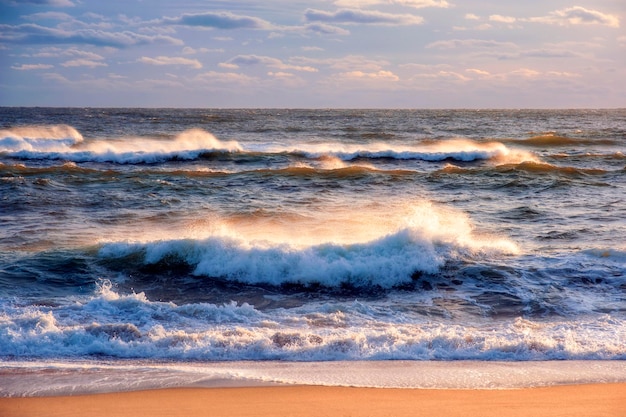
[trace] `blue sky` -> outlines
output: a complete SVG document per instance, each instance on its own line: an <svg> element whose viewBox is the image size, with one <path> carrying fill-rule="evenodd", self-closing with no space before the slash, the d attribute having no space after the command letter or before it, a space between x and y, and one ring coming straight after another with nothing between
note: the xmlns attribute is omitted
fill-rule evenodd
<svg viewBox="0 0 626 417"><path fill-rule="evenodd" d="M553 1L467 0L358 0L178 1L106 0L0 0L0 106L286 107L421 108L573 108L626 107L626 3L622 0L557 0Z"/></svg>

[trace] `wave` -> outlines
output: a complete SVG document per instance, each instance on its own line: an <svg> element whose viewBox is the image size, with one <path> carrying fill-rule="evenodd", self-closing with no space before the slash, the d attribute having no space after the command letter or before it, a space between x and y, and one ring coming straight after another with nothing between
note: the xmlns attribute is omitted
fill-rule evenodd
<svg viewBox="0 0 626 417"><path fill-rule="evenodd" d="M461 167L451 164L447 164L441 169L434 172L435 175L446 174L466 175L491 173L495 172L504 173L519 171L524 172L529 174L544 175L554 174L567 177L601 176L611 172L605 169L593 168L579 168L568 166L558 166L548 163L525 161L525 162L510 164L503 164L492 167L473 168Z"/></svg>
<svg viewBox="0 0 626 417"><path fill-rule="evenodd" d="M75 145L84 141L83 137L77 130L70 126L66 125L50 125L46 126L26 126L0 130L0 152L6 152L26 150L40 150L53 149Z"/></svg>
<svg viewBox="0 0 626 417"><path fill-rule="evenodd" d="M169 160L191 160L198 159L200 155L212 152L237 152L242 150L241 146L235 141L220 141L211 134L201 129L193 129L185 131L170 140L145 138L103 139L84 140L76 130L68 126L53 126L47 127L10 129L0 132L0 153L4 153L12 157L26 159L43 159L62 160L74 162L109 162L126 164L163 162Z"/></svg>
<svg viewBox="0 0 626 417"><path fill-rule="evenodd" d="M420 145L391 145L387 143L378 142L361 145L334 143L327 143L308 145L301 145L291 148L275 148L274 152L285 152L303 155L308 158L321 158L329 154L344 161L351 161L359 159L385 159L408 160L420 160L432 162L438 162L448 160L454 160L464 162L470 162L480 160L513 161L534 160L538 159L531 153L509 149L504 144L497 142L483 143L467 139L452 139L430 143L426 142Z"/></svg>
<svg viewBox="0 0 626 417"><path fill-rule="evenodd" d="M608 146L617 144L616 141L608 139L589 139L575 138L559 135L552 132L543 134L524 139L511 139L506 141L514 144L535 147L551 147L574 146L597 145L604 145Z"/></svg>
<svg viewBox="0 0 626 417"><path fill-rule="evenodd" d="M214 227L208 238L170 239L142 242L120 242L104 243L98 253L105 259L120 259L123 263L130 258L142 257L144 265L181 265L192 270L194 275L222 279L250 284L266 284L278 286L285 284L318 285L334 288L343 286L391 288L411 282L416 273L436 273L449 260L488 254L518 254L520 249L508 239L492 236L481 236L475 232L468 217L462 213L425 202L412 206L408 216L395 225L393 220L376 228L376 213L368 215L360 211L358 220L347 220L345 225L340 218L322 226L294 218L288 225L288 230L281 230L274 221L266 224L256 220L251 224L233 224ZM388 218L395 216L390 211Z"/></svg>
<svg viewBox="0 0 626 417"><path fill-rule="evenodd" d="M256 144L250 143L246 148L236 141L221 141L210 133L200 129L187 130L170 139L164 138L160 139L139 137L85 140L80 133L70 126L23 127L0 130L0 152L15 158L60 160L76 162L107 162L124 164L155 163L173 160L194 160L227 153L251 157L261 157L269 155L292 155L324 162L328 165L329 161L353 161L361 159L421 160L431 162L450 160L468 162L492 159L501 163L507 162L534 161L538 160L532 153L511 149L499 142L484 143L465 139L454 139L410 145L376 142L363 144L325 143L289 145Z"/></svg>
<svg viewBox="0 0 626 417"><path fill-rule="evenodd" d="M581 318L574 321L559 319L534 321L517 317L483 324L435 320L431 317L417 317L405 311L395 311L391 314L377 314L378 310L391 312L392 305L373 306L356 301L316 303L290 309L280 309L264 312L248 304L227 303L221 304L200 303L179 305L169 302L152 301L142 293L121 294L114 289L110 282L102 281L94 294L54 306L36 305L27 307L4 300L0 306L0 351L10 359L29 358L92 357L221 361L251 360L335 361L344 360L472 360L506 361L599 359L610 360L626 359L626 350L621 338L626 331L623 320L606 315Z"/></svg>

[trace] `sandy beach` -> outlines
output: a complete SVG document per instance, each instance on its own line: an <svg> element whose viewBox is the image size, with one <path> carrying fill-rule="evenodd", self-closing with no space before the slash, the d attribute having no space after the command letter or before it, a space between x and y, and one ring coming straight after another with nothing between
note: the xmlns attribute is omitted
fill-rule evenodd
<svg viewBox="0 0 626 417"><path fill-rule="evenodd" d="M626 408L626 384L608 384L573 385L509 390L439 390L354 388L346 387L301 386L248 387L236 388L183 388L72 396L16 398L0 398L0 414L4 417L54 417L167 416L209 416L213 417L226 416L252 417L257 416L331 417L338 416L396 416L459 416L504 417L523 416L614 417L623 416Z"/></svg>

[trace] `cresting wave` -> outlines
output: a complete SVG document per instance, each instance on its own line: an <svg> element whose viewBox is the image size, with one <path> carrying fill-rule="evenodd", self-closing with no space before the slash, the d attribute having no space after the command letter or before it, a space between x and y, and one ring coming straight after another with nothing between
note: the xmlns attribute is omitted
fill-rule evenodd
<svg viewBox="0 0 626 417"><path fill-rule="evenodd" d="M507 255L520 253L517 245L507 239L494 236L482 236L476 233L468 217L462 213L422 201L398 211L387 213L388 220L375 225L380 212L360 213L358 220L349 222L350 212L328 214L340 217L328 223L321 217L311 222L295 220L282 227L273 224L267 227L260 222L214 226L206 239L198 238L198 230L194 231L196 238L182 239L170 239L132 243L124 242L104 243L99 252L103 258L126 258L141 255L146 264L183 264L192 268L194 275L225 279L250 284L261 283L275 285L289 283L338 287L345 284L360 287L374 286L389 288L411 282L414 273L436 273L447 261L486 254Z"/></svg>
<svg viewBox="0 0 626 417"><path fill-rule="evenodd" d="M84 140L80 133L69 125L13 128L0 131L0 152L12 157L24 159L46 159L76 162L109 162L123 164L154 163L172 160L193 160L216 153L237 153L257 155L270 154L276 155L285 154L320 160L330 157L342 161L352 161L360 159L377 159L420 160L434 162L449 160L467 162L492 159L498 163L510 163L538 160L532 153L518 150L513 150L498 142L482 143L466 139L451 139L433 143L426 142L410 146L377 142L361 145L354 145L334 143L301 144L296 146L263 144L250 144L247 148L235 141L221 141L211 134L201 129L192 129L185 131L170 139L155 139L139 137L131 138L93 139Z"/></svg>
<svg viewBox="0 0 626 417"><path fill-rule="evenodd" d="M130 138L120 139L99 139L83 140L82 136L74 129L68 126L55 126L49 127L11 129L0 132L0 152L16 158L29 159L43 159L64 160L74 162L110 162L123 164L150 163L161 162L174 159L189 160L197 159L201 154L209 152L236 152L242 150L239 144L233 141L220 141L209 133L199 129L188 130L171 139Z"/></svg>

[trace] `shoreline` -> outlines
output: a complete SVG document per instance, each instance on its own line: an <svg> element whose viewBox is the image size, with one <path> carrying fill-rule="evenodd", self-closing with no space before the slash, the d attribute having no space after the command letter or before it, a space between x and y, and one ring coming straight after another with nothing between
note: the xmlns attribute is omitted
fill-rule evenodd
<svg viewBox="0 0 626 417"><path fill-rule="evenodd" d="M173 416L189 417L206 416L219 417L223 416L256 417L274 415L298 417L341 416L397 417L412 416L504 417L535 416L555 417L559 416L578 417L600 416L615 417L623 415L626 393L626 383L601 383L513 389L493 389L489 390L368 388L299 385L291 386L220 387L208 388L176 388L67 396L0 398L0 414L4 417L24 417L36 415L44 417Z"/></svg>
<svg viewBox="0 0 626 417"><path fill-rule="evenodd" d="M311 362L255 361L221 362L181 362L97 360L68 360L0 361L0 398L68 396L186 388L231 388L299 386L343 387L389 389L451 390L508 390L575 385L626 383L626 361L539 361L517 362L463 361L357 361Z"/></svg>

